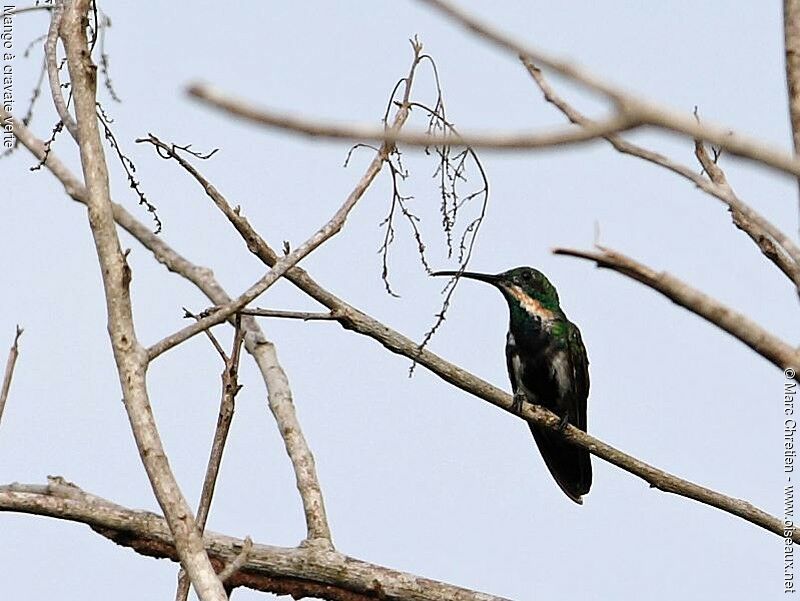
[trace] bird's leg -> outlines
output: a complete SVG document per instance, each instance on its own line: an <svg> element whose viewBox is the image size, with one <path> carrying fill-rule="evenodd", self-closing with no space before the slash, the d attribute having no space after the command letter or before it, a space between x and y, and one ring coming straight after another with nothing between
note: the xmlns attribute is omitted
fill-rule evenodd
<svg viewBox="0 0 800 601"><path fill-rule="evenodd" d="M565 415L562 415L557 429L559 433L563 433L569 423L569 418L567 413L563 414Z"/></svg>
<svg viewBox="0 0 800 601"><path fill-rule="evenodd" d="M527 398L525 394L522 390L518 390L514 392L512 405L511 410L514 414L520 415L522 410L523 403L527 401Z"/></svg>

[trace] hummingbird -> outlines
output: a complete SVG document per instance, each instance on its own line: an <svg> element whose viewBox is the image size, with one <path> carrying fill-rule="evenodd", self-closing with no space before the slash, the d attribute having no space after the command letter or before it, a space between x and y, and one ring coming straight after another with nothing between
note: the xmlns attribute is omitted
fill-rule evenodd
<svg viewBox="0 0 800 601"><path fill-rule="evenodd" d="M509 330L506 339L506 362L514 396L514 408L518 411L525 401L548 409L561 417L561 431L568 423L586 432L587 399L589 390L588 358L578 327L567 318L560 305L557 291L545 275L536 269L529 267L518 267L496 275L471 272L444 271L434 272L432 276L455 276L481 281L495 286L504 296L508 304L510 316ZM582 496L589 491L592 479L590 456L588 450L569 444L558 432L530 423L530 430L548 469L562 491L574 502L582 504Z"/></svg>

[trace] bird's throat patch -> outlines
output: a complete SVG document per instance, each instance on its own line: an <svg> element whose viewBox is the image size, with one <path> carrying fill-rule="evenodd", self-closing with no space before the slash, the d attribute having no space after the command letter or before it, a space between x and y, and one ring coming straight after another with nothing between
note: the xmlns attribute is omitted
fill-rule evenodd
<svg viewBox="0 0 800 601"><path fill-rule="evenodd" d="M528 295L518 286L513 285L506 288L510 293L530 315L537 317L544 321L550 321L556 318L555 313L545 307L536 299Z"/></svg>

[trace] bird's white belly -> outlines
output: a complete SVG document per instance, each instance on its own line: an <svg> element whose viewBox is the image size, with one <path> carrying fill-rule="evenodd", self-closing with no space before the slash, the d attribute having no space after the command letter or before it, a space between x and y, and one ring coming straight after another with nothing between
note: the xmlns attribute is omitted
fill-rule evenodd
<svg viewBox="0 0 800 601"><path fill-rule="evenodd" d="M552 373L553 373L558 384L559 394L562 398L569 393L571 380L570 368L566 352L558 352L555 356L551 364Z"/></svg>

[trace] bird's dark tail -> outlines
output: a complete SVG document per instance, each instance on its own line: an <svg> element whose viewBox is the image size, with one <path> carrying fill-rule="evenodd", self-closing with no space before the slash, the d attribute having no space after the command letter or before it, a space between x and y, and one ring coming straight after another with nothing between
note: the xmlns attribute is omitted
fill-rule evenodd
<svg viewBox="0 0 800 601"><path fill-rule="evenodd" d="M530 424L530 428L534 438L547 467L561 489L571 500L579 504L583 504L582 495L588 493L591 486L592 478L592 472L589 452L582 448L569 444L559 433Z"/></svg>

